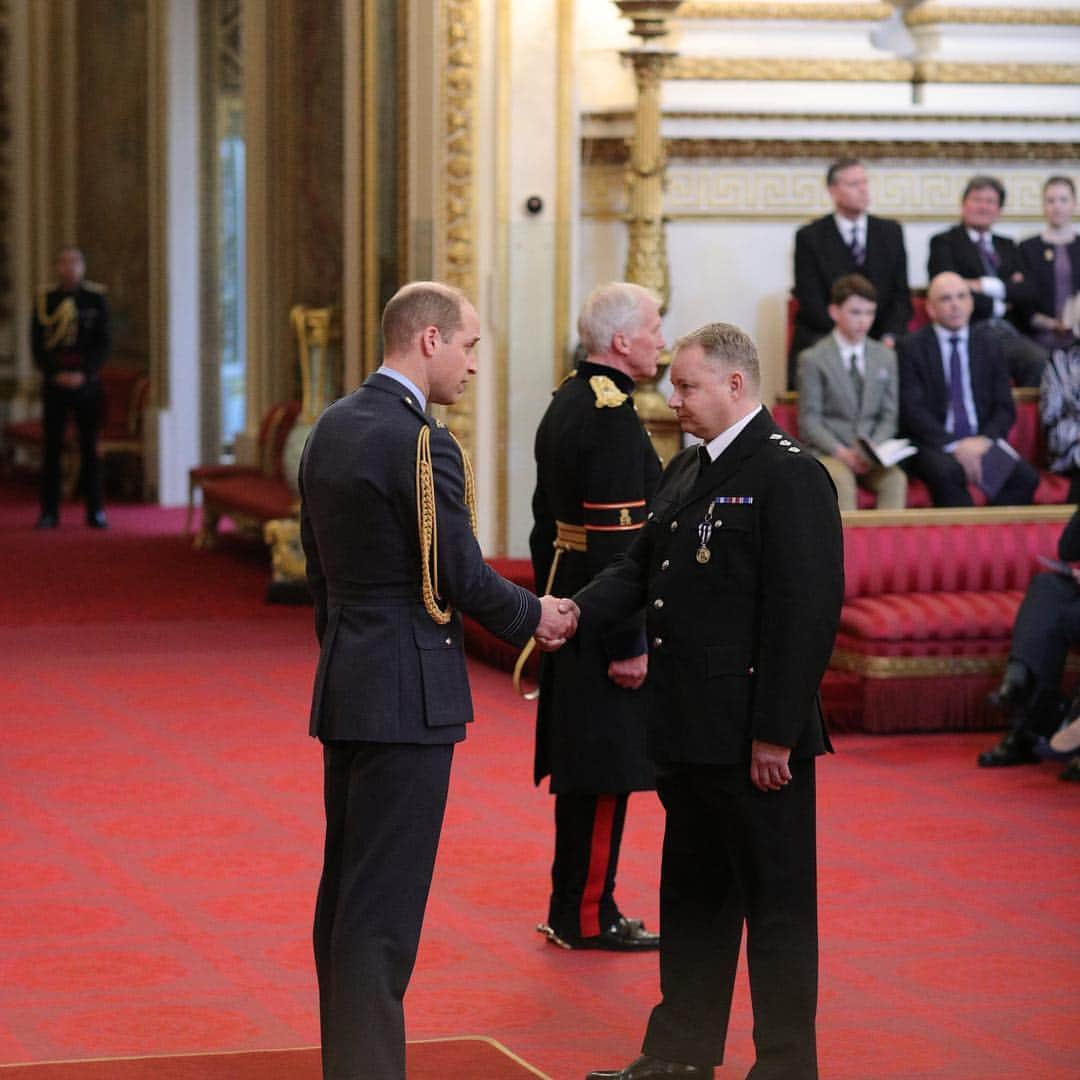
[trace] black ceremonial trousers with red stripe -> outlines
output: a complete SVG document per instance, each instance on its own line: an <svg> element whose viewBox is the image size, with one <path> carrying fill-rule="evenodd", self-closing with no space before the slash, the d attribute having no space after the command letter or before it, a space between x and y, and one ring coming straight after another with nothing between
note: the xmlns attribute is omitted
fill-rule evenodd
<svg viewBox="0 0 1080 1080"><path fill-rule="evenodd" d="M545 588L555 552L556 521L585 528L587 550L563 553L550 591L559 596L571 596L626 550L645 524L648 504L658 484L661 464L632 404L633 379L614 368L585 361L555 392L536 435L537 484L533 498L534 525L529 541L538 590ZM647 651L643 612L601 634L584 628L559 652L542 656L535 758L535 783L550 775L551 793L612 793L653 789L655 775L646 754L647 685L638 691L619 688L607 675L609 661L637 656ZM602 392L606 377L625 398L620 404Z"/></svg>

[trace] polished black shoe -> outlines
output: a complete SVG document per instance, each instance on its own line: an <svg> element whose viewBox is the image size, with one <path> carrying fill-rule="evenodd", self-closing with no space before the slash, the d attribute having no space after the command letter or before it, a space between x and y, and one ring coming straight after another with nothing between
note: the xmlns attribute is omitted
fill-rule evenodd
<svg viewBox="0 0 1080 1080"><path fill-rule="evenodd" d="M59 523L57 515L50 513L42 513L36 522L35 529L39 530L56 529Z"/></svg>
<svg viewBox="0 0 1080 1080"><path fill-rule="evenodd" d="M611 951L638 952L658 949L660 945L660 935L647 931L642 920L620 917L617 922L597 935L586 937L560 935L547 924L538 924L536 930L547 938L550 943L565 949L598 949Z"/></svg>
<svg viewBox="0 0 1080 1080"><path fill-rule="evenodd" d="M655 1078L689 1078L689 1080L713 1080L714 1070L712 1066L689 1065L665 1061L645 1054L622 1070L599 1070L590 1072L585 1080L655 1080Z"/></svg>
<svg viewBox="0 0 1080 1080"><path fill-rule="evenodd" d="M1031 688L1029 684L1006 678L997 689L987 696L990 705L1003 711L1008 712L1021 708L1026 705L1031 695Z"/></svg>
<svg viewBox="0 0 1080 1080"><path fill-rule="evenodd" d="M1073 782L1080 781L1080 754L1072 759L1062 772L1059 774L1059 778L1064 781L1069 781Z"/></svg>
<svg viewBox="0 0 1080 1080"><path fill-rule="evenodd" d="M87 515L86 522L87 526L96 529L105 529L109 528L107 519L103 511L98 511Z"/></svg>
<svg viewBox="0 0 1080 1080"><path fill-rule="evenodd" d="M1001 767L1035 763L1040 760L1034 750L1034 739L1025 732L1014 729L1006 734L996 746L979 754L977 762L980 767Z"/></svg>

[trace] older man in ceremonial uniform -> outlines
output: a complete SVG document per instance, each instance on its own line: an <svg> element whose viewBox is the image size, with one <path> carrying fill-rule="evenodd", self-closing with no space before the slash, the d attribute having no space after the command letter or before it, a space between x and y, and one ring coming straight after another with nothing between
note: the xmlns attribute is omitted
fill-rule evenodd
<svg viewBox="0 0 1080 1080"><path fill-rule="evenodd" d="M42 379L44 445L41 477L39 529L53 529L59 524L60 463L67 418L73 415L79 438L81 478L85 501L86 523L93 528L106 528L97 444L103 402L99 373L109 349L109 315L104 286L84 280L85 262L81 249L68 245L57 252L55 264L57 283L39 289L31 326L32 351Z"/></svg>
<svg viewBox="0 0 1080 1080"><path fill-rule="evenodd" d="M679 340L671 372L671 404L684 430L705 441L675 457L663 476L645 525L623 558L574 596L581 609L581 630L610 624L645 606L648 619L651 697L649 743L666 817L661 883L661 1001L651 1013L641 1057L624 1069L590 1073L592 1080L650 1080L661 1077L709 1078L723 1056L742 932L745 927L757 1058L749 1075L755 1080L814 1080L817 1076L815 1025L817 980L815 757L829 750L817 692L833 646L843 595L842 540L835 490L824 467L779 429L761 403L757 351L748 336L728 324L711 324Z"/></svg>
<svg viewBox="0 0 1080 1080"><path fill-rule="evenodd" d="M314 948L319 987L324 1077L336 1080L401 1080L405 1077L403 998L413 968L446 801L453 745L463 739L472 711L458 610L467 612L498 637L522 645L534 632L541 647L556 647L573 631L574 621L551 596L540 600L488 568L474 536L475 512L470 461L447 428L426 413L428 403L453 403L477 370L478 315L462 293L436 282L405 285L387 304L383 317L385 362L359 389L327 408L310 434L300 467L302 537L321 653L314 683L310 731L324 746L325 852L314 925Z"/></svg>
<svg viewBox="0 0 1080 1080"><path fill-rule="evenodd" d="M555 800L555 851L548 919L537 928L562 947L636 951L657 947L660 939L638 920L623 917L612 895L629 792L654 788L654 779L645 744L647 652L643 611L602 633L595 630L576 638L571 646L543 658L536 738L535 781L548 777ZM579 589L623 552L641 529L660 474L660 463L630 397L638 379L655 375L663 341L658 301L647 289L629 283L611 283L595 289L583 306L577 327L587 358L554 394L536 436L537 483L533 499L534 527L529 541L538 588L564 596Z"/></svg>

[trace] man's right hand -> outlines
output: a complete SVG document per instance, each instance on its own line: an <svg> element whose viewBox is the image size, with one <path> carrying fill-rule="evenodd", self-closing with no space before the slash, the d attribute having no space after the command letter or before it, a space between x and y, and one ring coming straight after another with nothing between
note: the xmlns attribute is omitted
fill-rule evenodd
<svg viewBox="0 0 1080 1080"><path fill-rule="evenodd" d="M648 667L648 652L638 656L609 662L608 677L620 687L634 690L638 689L643 685L647 675Z"/></svg>
<svg viewBox="0 0 1080 1080"><path fill-rule="evenodd" d="M576 631L580 612L575 603L569 599L546 595L540 598L541 608L541 617L534 634L538 647L544 651L554 651L561 647Z"/></svg>
<svg viewBox="0 0 1080 1080"><path fill-rule="evenodd" d="M991 447L991 440L984 436L969 436L958 441L953 447L952 454L962 466L968 483L976 485L980 483L982 475L982 458Z"/></svg>
<svg viewBox="0 0 1080 1080"><path fill-rule="evenodd" d="M870 469L870 463L856 447L849 447L839 446L833 455L859 476L865 473Z"/></svg>

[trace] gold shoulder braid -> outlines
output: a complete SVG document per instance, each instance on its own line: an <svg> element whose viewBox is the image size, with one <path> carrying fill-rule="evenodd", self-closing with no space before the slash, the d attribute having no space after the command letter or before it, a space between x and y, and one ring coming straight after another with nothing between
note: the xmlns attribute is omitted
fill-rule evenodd
<svg viewBox="0 0 1080 1080"><path fill-rule="evenodd" d="M451 607L440 608L438 576L437 520L435 490L430 450L430 428L425 424L420 429L417 442L416 477L417 510L421 564L422 597L426 611L437 624L448 624L452 616ZM465 499L474 536L477 532L475 480L470 458L464 448L452 433L448 432L461 452L465 484Z"/></svg>
<svg viewBox="0 0 1080 1080"><path fill-rule="evenodd" d="M68 296L62 300L51 314L47 312L46 301L50 288L44 287L38 290L36 301L36 313L38 321L46 332L45 345L46 350L51 350L62 344L70 346L75 344L78 324L78 311L74 298Z"/></svg>
<svg viewBox="0 0 1080 1080"><path fill-rule="evenodd" d="M627 399L628 395L620 391L612 379L604 375L594 375L589 380L589 384L594 393L596 399L595 408L620 407Z"/></svg>

